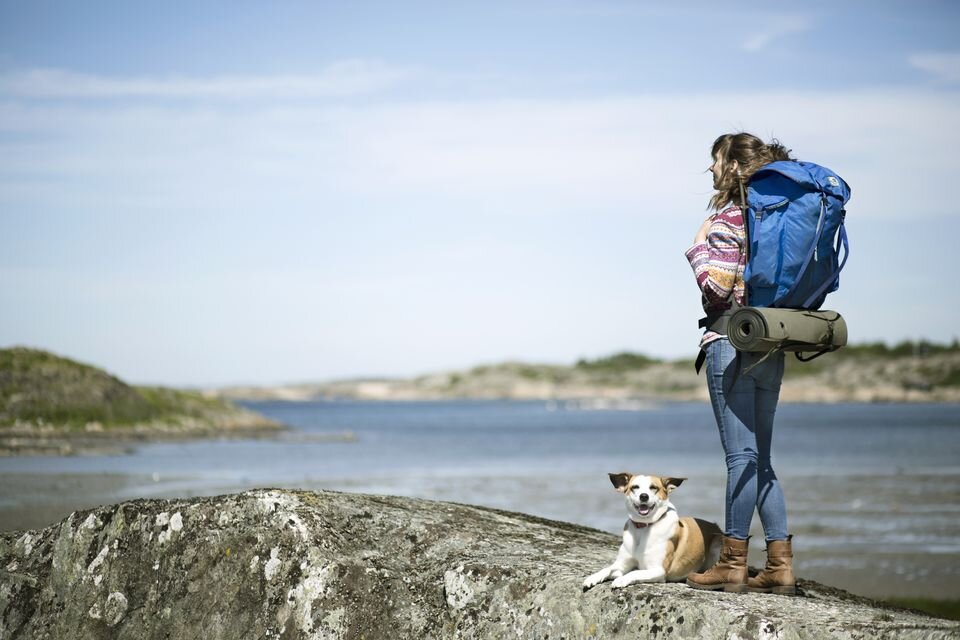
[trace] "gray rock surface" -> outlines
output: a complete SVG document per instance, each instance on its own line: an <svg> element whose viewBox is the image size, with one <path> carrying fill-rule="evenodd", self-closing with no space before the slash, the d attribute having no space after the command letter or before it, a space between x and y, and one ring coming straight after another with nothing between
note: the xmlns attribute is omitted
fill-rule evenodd
<svg viewBox="0 0 960 640"><path fill-rule="evenodd" d="M185 500L140 500L73 514L60 523L42 530L0 534L0 638L140 639L345 638L701 638L790 640L797 638L960 638L960 623L882 606L812 582L801 582L802 597L699 592L680 584L637 585L614 592L607 583L582 593L582 578L612 560L619 540L608 533L525 515L451 503L328 492L258 490L235 495Z"/></svg>

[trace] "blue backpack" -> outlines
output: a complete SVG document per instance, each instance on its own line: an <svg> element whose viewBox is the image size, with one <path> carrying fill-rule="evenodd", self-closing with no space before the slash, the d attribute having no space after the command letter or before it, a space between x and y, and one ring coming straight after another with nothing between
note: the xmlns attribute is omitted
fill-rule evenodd
<svg viewBox="0 0 960 640"><path fill-rule="evenodd" d="M850 189L844 180L828 169L809 162L777 161L764 166L753 175L747 188L749 257L744 277L748 290L748 304L753 306L804 309L819 309L828 294L839 287L839 274L849 255L848 239L844 226L845 211L844 207L850 196ZM839 261L841 245L843 249L843 260Z"/></svg>

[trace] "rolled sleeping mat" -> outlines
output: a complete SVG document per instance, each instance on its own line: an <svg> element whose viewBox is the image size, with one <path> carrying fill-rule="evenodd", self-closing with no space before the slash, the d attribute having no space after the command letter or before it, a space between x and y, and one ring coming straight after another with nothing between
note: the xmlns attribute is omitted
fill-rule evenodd
<svg viewBox="0 0 960 640"><path fill-rule="evenodd" d="M782 350L796 352L833 351L847 344L847 327L845 321L838 312L826 310L818 311L756 307L742 307L730 317L727 332L731 344L740 351L757 352L766 352L778 347Z"/></svg>

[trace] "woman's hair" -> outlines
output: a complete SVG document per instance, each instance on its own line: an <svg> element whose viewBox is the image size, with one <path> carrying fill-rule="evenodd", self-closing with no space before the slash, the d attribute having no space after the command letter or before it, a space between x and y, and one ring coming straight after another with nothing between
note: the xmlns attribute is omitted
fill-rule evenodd
<svg viewBox="0 0 960 640"><path fill-rule="evenodd" d="M792 160L787 149L775 138L768 145L758 137L748 133L742 132L733 134L723 134L716 139L712 146L711 157L720 160L721 173L716 179L716 192L709 201L709 208L720 210L729 202L740 204L740 179L746 185L752 175L762 166L778 160Z"/></svg>

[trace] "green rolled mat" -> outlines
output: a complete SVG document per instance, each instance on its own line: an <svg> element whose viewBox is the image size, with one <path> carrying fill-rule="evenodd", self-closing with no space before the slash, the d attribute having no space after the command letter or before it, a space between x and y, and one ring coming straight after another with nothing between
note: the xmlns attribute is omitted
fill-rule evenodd
<svg viewBox="0 0 960 640"><path fill-rule="evenodd" d="M818 311L754 307L743 307L736 311L730 318L727 330L729 340L739 351L766 352L777 347L784 351L803 352L835 350L847 344L847 329L845 321L838 312L826 310Z"/></svg>

